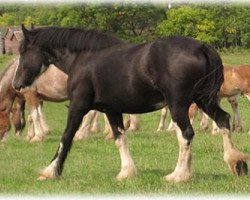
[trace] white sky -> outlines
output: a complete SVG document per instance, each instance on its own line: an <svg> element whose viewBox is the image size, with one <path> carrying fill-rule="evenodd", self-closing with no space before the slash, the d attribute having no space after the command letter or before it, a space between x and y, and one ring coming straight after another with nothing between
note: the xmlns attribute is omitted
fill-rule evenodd
<svg viewBox="0 0 250 200"><path fill-rule="evenodd" d="M169 3L169 1L171 1L172 4L177 3L192 3L199 2L214 3L218 2L222 3L222 2L241 3L250 3L250 0L4 0L0 0L0 3L69 3L73 2L75 3L79 2L98 3L122 2L127 2L146 3L151 3L149 2L158 3Z"/></svg>

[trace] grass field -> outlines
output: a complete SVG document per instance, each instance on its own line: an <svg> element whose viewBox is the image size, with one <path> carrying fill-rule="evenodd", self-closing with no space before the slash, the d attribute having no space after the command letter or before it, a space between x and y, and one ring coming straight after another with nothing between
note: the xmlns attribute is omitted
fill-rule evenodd
<svg viewBox="0 0 250 200"><path fill-rule="evenodd" d="M220 135L212 136L210 130L206 132L200 131L199 124L200 115L195 122L194 127L196 134L193 144L193 169L194 175L190 182L176 184L163 181L161 178L174 170L178 154L178 143L175 135L167 132L156 132L160 116L160 111L139 116L141 124L141 130L135 133L128 133L128 141L130 149L139 173L137 177L120 182L115 181L115 175L120 171L120 160L118 151L113 141L105 141L102 133L92 135L87 140L79 142L75 142L71 151L65 164L63 175L59 180L37 181L38 171L44 166L48 165L56 150L61 136L65 127L67 109L64 103L55 103L45 102L44 106L44 110L46 117L51 129L51 133L43 143L35 144L29 144L25 143L26 131L25 129L23 136L18 138L13 135L13 128L7 141L0 144L0 194L46 194L50 193L55 194L89 194L93 195L116 194L161 194L241 194L250 195L250 179L249 175L245 177L233 177L223 159L223 154L222 139ZM233 135L233 139L238 148L244 152L250 155L250 136L247 132L250 126L250 105L246 98L239 97L239 107L244 129L242 133ZM222 56L224 63L235 64L246 63L250 63L250 50L238 53L223 53ZM2 68L5 62L12 57L0 57L0 64ZM224 101L222 105L224 109L231 113L228 102Z"/></svg>

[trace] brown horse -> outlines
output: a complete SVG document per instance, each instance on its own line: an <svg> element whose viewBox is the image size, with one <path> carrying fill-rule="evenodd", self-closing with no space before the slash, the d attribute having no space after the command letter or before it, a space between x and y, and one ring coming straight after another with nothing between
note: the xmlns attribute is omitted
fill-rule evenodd
<svg viewBox="0 0 250 200"><path fill-rule="evenodd" d="M12 120L15 126L15 131L17 135L19 135L24 127L25 125L24 111L24 107L25 103L24 98L15 91L12 86L12 81L14 74L15 70L14 66L17 66L17 60L12 60L7 66L0 76L0 141L6 139L8 131L11 129L10 116L12 111Z"/></svg>
<svg viewBox="0 0 250 200"><path fill-rule="evenodd" d="M220 89L220 94L219 92L220 99L223 98L227 98L229 102L230 103L234 113L233 124L233 129L234 129L238 132L242 130L242 127L240 118L238 110L238 103L236 97L240 95L242 95L246 97L250 102L250 65L224 65L224 81ZM213 132L216 132L215 127L214 125Z"/></svg>
<svg viewBox="0 0 250 200"><path fill-rule="evenodd" d="M25 125L24 110L25 100L27 103L30 111L29 118L29 125L28 129L27 140L31 142L42 141L49 131L48 126L44 118L41 107L42 101L62 102L68 99L67 90L67 82L68 76L56 67L51 65L46 72L41 75L32 85L29 89L27 89L20 93L13 89L12 85L12 81L16 68L18 65L18 60L13 60L8 66L1 75L0 88L1 99L0 100L0 106L1 110L0 115L0 140L5 138L6 134L10 128L10 113L12 110L12 120L15 126L16 134L19 135ZM90 131L96 132L100 131L98 124L98 113L95 111L91 111L84 119L82 125L79 129L76 135L76 141L87 137ZM138 123L133 115L129 117L127 129L133 129L138 128ZM110 133L107 137L108 138L112 137L110 132L109 126L106 122L105 127L106 133ZM50 87L43 83L48 82L47 81L51 83ZM15 102L13 107L12 108L13 102Z"/></svg>

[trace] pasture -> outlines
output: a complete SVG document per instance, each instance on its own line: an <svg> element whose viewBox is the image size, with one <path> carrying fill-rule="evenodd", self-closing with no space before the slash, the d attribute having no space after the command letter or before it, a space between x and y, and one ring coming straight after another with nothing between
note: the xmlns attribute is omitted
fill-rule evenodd
<svg viewBox="0 0 250 200"><path fill-rule="evenodd" d="M164 132L156 132L160 117L160 111L139 116L141 124L141 129L135 133L128 133L128 141L131 153L138 171L138 176L134 178L120 182L116 181L115 177L120 168L120 160L118 151L113 141L105 141L102 133L94 134L84 141L74 142L73 146L64 167L64 172L61 178L56 180L37 181L38 173L41 168L48 165L54 154L65 126L67 113L67 102L61 103L56 103L44 102L44 110L47 121L51 129L51 133L43 143L33 144L27 144L25 140L27 127L24 132L23 136L18 138L13 135L13 128L11 131L8 140L0 145L1 156L0 161L0 194L46 194L50 193L57 194L150 194L233 194L250 194L250 175L238 178L232 175L223 160L222 136L218 135L212 136L210 133L211 128L206 132L199 130L200 115L195 121L194 128L196 134L193 144L193 178L188 183L170 183L162 180L162 177L168 174L174 170L178 153L178 143L175 134ZM250 135L247 133L250 126L250 104L246 98L239 97L239 109L242 121L244 132L237 134L233 134L233 140L239 149L250 156ZM244 52L226 53L222 53L223 63L234 64L250 63L250 51L242 51ZM6 57L0 57L1 70L11 56ZM231 109L226 101L223 100L222 107L226 110L231 113Z"/></svg>

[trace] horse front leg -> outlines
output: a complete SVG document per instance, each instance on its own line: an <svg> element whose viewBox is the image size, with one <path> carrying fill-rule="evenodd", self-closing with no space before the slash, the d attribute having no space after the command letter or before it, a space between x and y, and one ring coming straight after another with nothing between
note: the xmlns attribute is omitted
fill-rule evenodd
<svg viewBox="0 0 250 200"><path fill-rule="evenodd" d="M166 125L166 120L168 111L168 107L165 107L161 109L161 115L160 122L158 126L157 131L163 131L165 129Z"/></svg>
<svg viewBox="0 0 250 200"><path fill-rule="evenodd" d="M69 109L67 124L65 131L62 137L57 151L49 166L48 166L43 170L40 173L38 180L42 180L55 178L60 176L61 174L63 169L63 165L65 161L69 151L71 148L73 139L75 134L79 127L83 117L85 115L89 112L89 103L85 102L79 102L80 100L85 98L78 98L76 99L72 99Z"/></svg>
<svg viewBox="0 0 250 200"><path fill-rule="evenodd" d="M28 137L26 138L30 141L28 142L39 142L43 140L46 133L43 128L41 121L41 107L39 98L37 97L37 93L35 89L34 90L33 88L24 92L23 93L23 94L28 105L30 113L29 116L29 122L30 122L29 126L33 126L29 129L31 132L32 133L28 133Z"/></svg>
<svg viewBox="0 0 250 200"><path fill-rule="evenodd" d="M133 131L131 132L136 131L140 128L139 120L137 116L138 115L133 114L129 114L130 118L130 125L127 130L129 131Z"/></svg>
<svg viewBox="0 0 250 200"><path fill-rule="evenodd" d="M114 136L115 143L119 150L121 161L121 169L120 173L116 176L117 180L120 180L131 177L137 174L137 171L129 151L126 139L125 130L124 132L124 127L123 123L122 114L112 113L108 113L107 116L108 119Z"/></svg>
<svg viewBox="0 0 250 200"><path fill-rule="evenodd" d="M76 133L74 139L75 140L83 140L83 139L88 137L89 135L91 124L95 117L97 113L97 111L93 110L91 112L90 110L86 116L85 114L85 116L82 120L81 126L80 127Z"/></svg>

